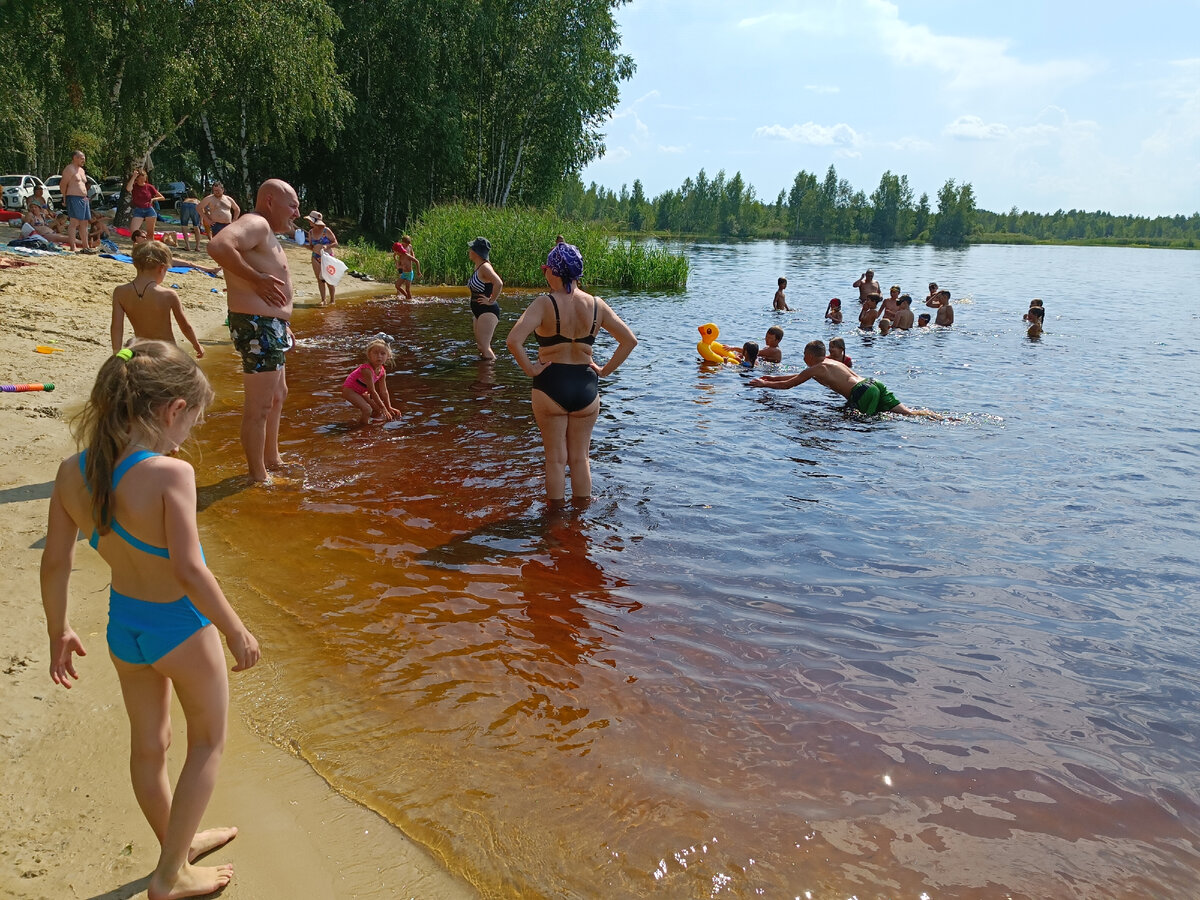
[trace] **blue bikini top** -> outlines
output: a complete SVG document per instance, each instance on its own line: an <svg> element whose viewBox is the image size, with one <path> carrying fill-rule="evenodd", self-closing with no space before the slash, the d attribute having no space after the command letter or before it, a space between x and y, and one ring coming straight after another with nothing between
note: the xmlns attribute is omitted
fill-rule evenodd
<svg viewBox="0 0 1200 900"><path fill-rule="evenodd" d="M561 334L561 329L558 306L553 295L547 294L554 308L556 323L556 334L549 336L538 335L535 331L534 336L539 346L543 347L566 343L581 343L589 346L593 345L596 337L595 333L598 313L598 302L593 297L593 319L589 331L585 336L577 338L570 338Z"/></svg>
<svg viewBox="0 0 1200 900"><path fill-rule="evenodd" d="M170 559L169 549L150 544L129 533L114 517L111 522L112 531L133 547L146 553L162 558ZM127 457L114 469L112 487L114 492L121 479L136 464L146 459L160 454L147 450L138 450ZM85 459L87 450L79 454L79 466L86 484ZM94 549L98 547L99 532L94 528L89 540L89 545Z"/></svg>

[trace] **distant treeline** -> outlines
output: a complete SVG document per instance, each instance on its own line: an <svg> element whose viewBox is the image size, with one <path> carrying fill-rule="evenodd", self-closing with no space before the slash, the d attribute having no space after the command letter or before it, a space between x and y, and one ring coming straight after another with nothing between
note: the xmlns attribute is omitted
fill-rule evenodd
<svg viewBox="0 0 1200 900"><path fill-rule="evenodd" d="M619 83L633 74L633 60L620 52L613 11L626 0L471 0L123 0L0 0L0 31L9 41L0 62L0 173L28 173L44 178L61 171L75 149L85 150L91 175L126 177L149 157L155 184L178 180L195 185L217 179L244 201L265 177L285 177L299 188L305 207L354 219L368 230L385 233L438 202L456 200L492 205L551 205L567 172L577 172L602 150L600 127L617 105Z"/></svg>
<svg viewBox="0 0 1200 900"><path fill-rule="evenodd" d="M758 198L754 187L746 183L739 172L730 179L722 169L712 178L702 169L695 178L686 178L681 187L647 199L640 181L617 192L592 183L586 189L578 178L568 178L558 203L558 211L566 217L606 221L634 232L650 231L702 237L735 238L781 238L813 242L876 243L929 242L947 247L973 242L1127 244L1189 248L1200 246L1200 213L1152 218L1075 210L1043 214L1012 209L1006 214L977 209L972 184L947 180L938 192L934 209L926 192L916 199L906 176L885 172L871 195L854 188L830 166L822 179L804 170L797 174L789 191L780 190L773 202Z"/></svg>

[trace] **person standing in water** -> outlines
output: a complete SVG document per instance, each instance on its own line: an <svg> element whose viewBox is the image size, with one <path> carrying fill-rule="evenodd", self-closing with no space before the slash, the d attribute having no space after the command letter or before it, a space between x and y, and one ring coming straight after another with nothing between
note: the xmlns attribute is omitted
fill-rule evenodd
<svg viewBox="0 0 1200 900"><path fill-rule="evenodd" d="M631 330L606 302L578 288L584 262L576 246L565 243L554 246L541 270L551 290L534 298L510 332L505 343L524 373L532 377L531 404L544 444L546 497L552 508L566 505L566 476L569 468L573 504L584 505L591 499L590 438L600 410L598 379L612 374L639 343ZM613 336L619 344L603 367L593 360L593 343L601 328ZM522 345L532 333L539 345L538 362L531 362Z"/></svg>
<svg viewBox="0 0 1200 900"><path fill-rule="evenodd" d="M478 237L468 245L471 262L475 265L475 269L467 284L470 294L470 307L474 321L473 326L474 334L481 358L490 362L496 358L491 343L500 315L499 297L503 289L503 282L490 262L491 243L484 237Z"/></svg>
<svg viewBox="0 0 1200 900"><path fill-rule="evenodd" d="M252 481L267 482L268 470L283 467L278 442L283 403L288 393L284 369L286 352L293 344L289 323L293 308L293 287L287 260L276 234L290 233L293 221L299 217L298 197L290 184L274 178L259 187L254 210L225 227L208 245L208 254L225 270L231 339L242 357L244 398L241 439Z"/></svg>

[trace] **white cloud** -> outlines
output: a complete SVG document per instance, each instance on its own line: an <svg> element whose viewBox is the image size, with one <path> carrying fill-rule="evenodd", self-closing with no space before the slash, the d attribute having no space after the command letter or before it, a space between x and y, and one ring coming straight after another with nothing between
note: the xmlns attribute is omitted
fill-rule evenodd
<svg viewBox="0 0 1200 900"><path fill-rule="evenodd" d="M675 146L659 145L658 150L663 153L674 154L683 154L688 148L685 146Z"/></svg>
<svg viewBox="0 0 1200 900"><path fill-rule="evenodd" d="M912 152L924 152L932 149L933 145L928 141L919 137L909 136L905 136L895 140L887 142L883 145L892 150Z"/></svg>
<svg viewBox="0 0 1200 900"><path fill-rule="evenodd" d="M972 140L987 141L1000 140L1009 136L1010 130L1007 126L1001 123L985 123L979 116L965 115L958 118L944 127L943 131L944 135L964 140Z"/></svg>
<svg viewBox="0 0 1200 900"><path fill-rule="evenodd" d="M802 125L794 125L790 127L779 125L761 126L755 130L754 136L816 146L836 146L844 148L854 148L862 142L861 136L850 126L844 123L828 126L819 125L810 121Z"/></svg>
<svg viewBox="0 0 1200 900"><path fill-rule="evenodd" d="M622 162L630 158L633 153L623 146L619 146L614 148L606 148L604 154L597 162L601 164L613 164Z"/></svg>

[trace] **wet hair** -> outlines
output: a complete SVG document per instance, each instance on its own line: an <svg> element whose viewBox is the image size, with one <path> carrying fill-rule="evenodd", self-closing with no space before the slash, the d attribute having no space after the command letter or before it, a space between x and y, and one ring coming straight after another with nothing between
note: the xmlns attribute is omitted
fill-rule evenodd
<svg viewBox="0 0 1200 900"><path fill-rule="evenodd" d="M951 295L949 290L945 289L938 290L938 296L944 296L947 301L951 300Z"/></svg>
<svg viewBox="0 0 1200 900"><path fill-rule="evenodd" d="M829 345L829 349L831 352L835 349L840 349L843 355L845 355L845 342L843 338L839 337L830 340Z"/></svg>
<svg viewBox="0 0 1200 900"><path fill-rule="evenodd" d="M1043 300L1036 298L1030 301L1030 308L1037 307L1043 307Z"/></svg>
<svg viewBox="0 0 1200 900"><path fill-rule="evenodd" d="M824 343L819 340L814 340L807 343L804 349L804 356L812 355L823 359L826 357L826 348Z"/></svg>
<svg viewBox="0 0 1200 900"><path fill-rule="evenodd" d="M888 333L892 327L892 320L886 318L882 318L879 323L880 332L884 334Z"/></svg>
<svg viewBox="0 0 1200 900"><path fill-rule="evenodd" d="M583 259L577 247L568 243L563 243L555 245L548 255L546 263L552 272L563 281L564 288L569 293L573 292L575 282L579 279L583 271Z"/></svg>
<svg viewBox="0 0 1200 900"><path fill-rule="evenodd" d="M777 282L780 287L786 286L788 280L784 277L779 277Z"/></svg>
<svg viewBox="0 0 1200 900"><path fill-rule="evenodd" d="M767 334L775 336L780 341L784 338L784 330L779 326L772 326L767 330Z"/></svg>
<svg viewBox="0 0 1200 900"><path fill-rule="evenodd" d="M132 255L133 264L139 273L154 269L164 265L169 267L173 260L172 252L163 242L156 240L150 240L139 243L133 248Z"/></svg>
<svg viewBox="0 0 1200 900"><path fill-rule="evenodd" d="M902 293L897 300L897 305L907 303L911 305L912 301L912 297L906 293Z"/></svg>
<svg viewBox="0 0 1200 900"><path fill-rule="evenodd" d="M882 301L882 295L878 293L872 293L867 295L866 299L871 302L878 303Z"/></svg>
<svg viewBox="0 0 1200 900"><path fill-rule="evenodd" d="M391 346L388 341L381 338L376 338L369 343L364 349L363 354L365 360L369 361L369 355L372 350L377 347L382 347L385 351L385 358L384 363L385 365L393 361L393 352Z"/></svg>
<svg viewBox="0 0 1200 900"><path fill-rule="evenodd" d="M926 313L923 313L918 316L918 322L930 322L931 318L930 314Z"/></svg>
<svg viewBox="0 0 1200 900"><path fill-rule="evenodd" d="M938 286L936 282L929 282L929 288L931 293L935 293Z"/></svg>
<svg viewBox="0 0 1200 900"><path fill-rule="evenodd" d="M899 285L892 285L889 292L894 292L899 293L901 289Z"/></svg>
<svg viewBox="0 0 1200 900"><path fill-rule="evenodd" d="M77 443L86 448L85 478L91 492L91 517L97 532L107 534L112 526L112 484L115 465L130 443L132 429L136 426L152 434L159 433L155 416L163 406L178 398L184 400L186 408L203 410L212 402L214 392L195 361L172 342L132 339L124 350L108 358L99 371L88 402L72 423Z"/></svg>
<svg viewBox="0 0 1200 900"><path fill-rule="evenodd" d="M757 360L760 350L759 346L756 342L750 341L743 344L743 353L744 355L743 364L750 367L754 366Z"/></svg>

